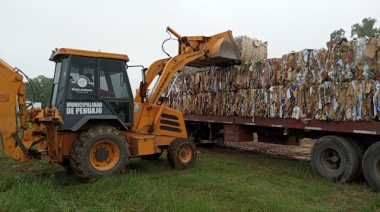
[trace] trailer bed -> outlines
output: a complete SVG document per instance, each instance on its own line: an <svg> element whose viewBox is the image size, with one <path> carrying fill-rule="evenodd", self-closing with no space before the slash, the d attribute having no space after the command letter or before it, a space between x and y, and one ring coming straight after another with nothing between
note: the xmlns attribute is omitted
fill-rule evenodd
<svg viewBox="0 0 380 212"><path fill-rule="evenodd" d="M265 118L255 117L225 116L212 116L190 115L184 115L185 121L204 122L219 123L223 124L240 125L247 125L265 127L296 129L308 131L323 131L328 132L351 133L359 134L376 135L380 135L380 122L369 122L363 121L359 122L349 121L345 122L327 121L323 121L312 119L307 124L302 122L302 121L290 118Z"/></svg>

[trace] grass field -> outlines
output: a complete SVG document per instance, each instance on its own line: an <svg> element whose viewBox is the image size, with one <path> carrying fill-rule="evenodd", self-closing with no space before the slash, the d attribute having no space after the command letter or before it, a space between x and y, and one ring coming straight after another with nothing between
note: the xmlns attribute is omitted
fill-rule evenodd
<svg viewBox="0 0 380 212"><path fill-rule="evenodd" d="M182 171L172 170L167 163L165 154L157 161L144 161L140 159L132 159L127 173L119 177L107 178L91 184L79 183L74 176L68 173L58 165L49 164L45 161L27 163L23 164L13 161L0 152L0 211L369 211L380 210L380 196L372 191L366 183L338 184L314 176L308 162L272 157L259 154L229 153L208 151L199 154L195 167Z"/></svg>

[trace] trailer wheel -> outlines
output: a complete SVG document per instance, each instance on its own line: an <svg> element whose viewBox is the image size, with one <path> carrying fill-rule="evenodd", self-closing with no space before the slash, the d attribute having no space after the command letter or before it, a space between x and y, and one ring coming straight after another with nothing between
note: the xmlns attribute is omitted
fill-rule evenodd
<svg viewBox="0 0 380 212"><path fill-rule="evenodd" d="M360 162L357 154L354 148L349 141L341 137L335 136L324 136L317 141L314 145L311 152L311 164L312 168L317 175L323 178L329 179L335 182L339 182L343 183L352 181L356 177L359 170L359 164Z"/></svg>
<svg viewBox="0 0 380 212"><path fill-rule="evenodd" d="M74 142L71 149L70 156L71 157L70 162L73 172L83 181L88 182L93 182L105 176L119 175L123 173L125 170L129 160L129 146L126 138L123 133L115 128L108 126L95 126L81 133Z"/></svg>
<svg viewBox="0 0 380 212"><path fill-rule="evenodd" d="M356 176L355 175L354 180L358 181L362 179L363 179L363 175L362 162L365 151L365 148L363 144L349 138L347 138L350 142L354 148L358 157L359 166L358 169Z"/></svg>
<svg viewBox="0 0 380 212"><path fill-rule="evenodd" d="M162 154L162 152L153 154L149 155L146 155L140 156L141 159L146 160L159 160L159 159Z"/></svg>
<svg viewBox="0 0 380 212"><path fill-rule="evenodd" d="M363 157L362 165L363 167L363 172L365 177L367 181L372 187L376 192L380 191L380 142L377 142L369 147L365 153Z"/></svg>
<svg viewBox="0 0 380 212"><path fill-rule="evenodd" d="M197 155L195 143L185 138L178 138L174 140L170 143L170 144L167 151L167 156L168 162L171 167L179 170L183 170L189 168L193 166L196 160Z"/></svg>

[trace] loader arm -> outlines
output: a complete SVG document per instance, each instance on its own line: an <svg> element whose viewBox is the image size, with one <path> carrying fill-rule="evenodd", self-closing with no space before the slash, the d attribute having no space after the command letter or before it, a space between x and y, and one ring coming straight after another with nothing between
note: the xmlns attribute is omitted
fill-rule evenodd
<svg viewBox="0 0 380 212"><path fill-rule="evenodd" d="M151 64L148 70L146 71L145 76L146 87L149 87L157 75L161 75L166 65L170 58L165 58L167 59L162 59L158 60ZM141 97L138 95L136 95L134 101L135 102L139 102L141 101Z"/></svg>
<svg viewBox="0 0 380 212"><path fill-rule="evenodd" d="M169 59L158 60L150 66L146 73L146 79L149 86L152 81L157 74L161 75L152 93L151 97L148 101L149 104L154 104L156 103L174 75L182 70L186 66L202 67L209 66L223 66L240 63L240 59L236 50L236 46L231 31L223 32L209 37L201 36L181 36L168 26L166 31L168 31L177 37L179 44L179 48L178 55Z"/></svg>
<svg viewBox="0 0 380 212"><path fill-rule="evenodd" d="M185 66L203 67L206 66L224 66L241 63L237 52L234 40L232 36L232 32L230 31L223 32L209 37L201 36L181 36L168 26L166 30L177 37L179 43L178 50L178 55L172 58L158 60L149 67L145 74L145 82L148 88L156 76L159 75L158 80L146 102L147 108L155 107L162 94L168 86L171 80L176 73L181 72ZM159 107L158 112L154 115L153 122L150 123L150 133L154 132L155 125L159 122L162 112L166 106L166 101L164 100ZM141 97L136 97L134 102L140 102ZM137 126L145 125L148 123L138 123Z"/></svg>
<svg viewBox="0 0 380 212"><path fill-rule="evenodd" d="M155 104L161 96L161 95L165 90L171 80L176 73L180 71L184 68L186 64L192 61L205 55L205 51L199 51L195 52L191 52L183 54L178 55L172 58L167 62L157 83L152 93L151 98L149 98L148 103L149 104Z"/></svg>

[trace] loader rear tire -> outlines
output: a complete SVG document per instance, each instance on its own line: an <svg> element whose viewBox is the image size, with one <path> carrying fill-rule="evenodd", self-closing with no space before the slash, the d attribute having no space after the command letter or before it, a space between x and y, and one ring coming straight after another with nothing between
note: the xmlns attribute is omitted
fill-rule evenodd
<svg viewBox="0 0 380 212"><path fill-rule="evenodd" d="M177 138L172 141L169 146L167 150L167 156L168 162L171 167L175 169L182 170L189 168L193 166L196 160L197 156L196 148L195 143L185 138Z"/></svg>
<svg viewBox="0 0 380 212"><path fill-rule="evenodd" d="M115 176L124 173L129 160L129 146L126 138L123 133L115 128L109 126L99 125L91 128L81 133L73 143L70 154L70 163L73 171L83 182L92 182L106 176Z"/></svg>

